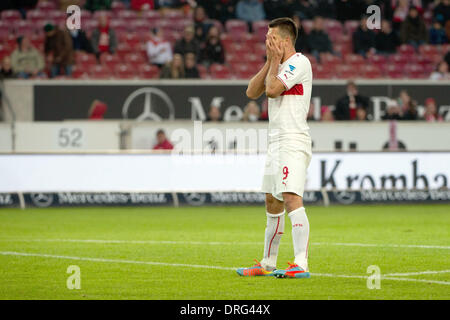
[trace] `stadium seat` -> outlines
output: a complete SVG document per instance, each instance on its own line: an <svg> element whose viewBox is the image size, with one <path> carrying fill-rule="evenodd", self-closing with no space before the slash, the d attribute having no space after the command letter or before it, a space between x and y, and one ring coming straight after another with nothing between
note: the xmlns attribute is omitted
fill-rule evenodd
<svg viewBox="0 0 450 320"><path fill-rule="evenodd" d="M120 1L113 1L111 5L111 9L117 17L117 13L118 11L127 10L127 9L124 3Z"/></svg>
<svg viewBox="0 0 450 320"><path fill-rule="evenodd" d="M29 20L33 22L38 20L45 19L47 16L44 11L40 10L29 10L27 13L26 18L27 16L27 20Z"/></svg>
<svg viewBox="0 0 450 320"><path fill-rule="evenodd" d="M311 20L303 20L302 23L303 29L304 27L305 32L309 34L310 30L311 31L313 27L313 21Z"/></svg>
<svg viewBox="0 0 450 320"><path fill-rule="evenodd" d="M148 79L159 78L159 75L160 71L158 67L151 65L145 64L141 64L138 68L139 74L141 78Z"/></svg>
<svg viewBox="0 0 450 320"><path fill-rule="evenodd" d="M403 55L410 56L415 54L415 50L413 46L411 46L413 45L403 44L398 47L397 52Z"/></svg>
<svg viewBox="0 0 450 320"><path fill-rule="evenodd" d="M147 62L143 55L139 53L130 53L124 56L124 62L136 68L140 65Z"/></svg>
<svg viewBox="0 0 450 320"><path fill-rule="evenodd" d="M366 64L366 60L360 55L351 53L344 56L344 60L346 63L355 67L357 67L361 65Z"/></svg>
<svg viewBox="0 0 450 320"><path fill-rule="evenodd" d="M269 22L266 20L263 20L259 21L254 21L252 24L253 34L255 34L255 35L259 41L264 41L268 30L268 26Z"/></svg>
<svg viewBox="0 0 450 320"><path fill-rule="evenodd" d="M128 54L130 54L132 51L132 49L129 44L125 43L118 42L116 53L122 58Z"/></svg>
<svg viewBox="0 0 450 320"><path fill-rule="evenodd" d="M346 20L344 24L344 28L346 32L348 35L352 35L356 30L359 26L360 25L360 21L358 20Z"/></svg>
<svg viewBox="0 0 450 320"><path fill-rule="evenodd" d="M119 64L114 67L114 73L117 78L122 79L129 79L138 78L137 68L127 64Z"/></svg>
<svg viewBox="0 0 450 320"><path fill-rule="evenodd" d="M118 11L116 17L126 21L129 22L130 22L134 21L138 19L137 13L135 11L129 10L121 10L123 11Z"/></svg>
<svg viewBox="0 0 450 320"><path fill-rule="evenodd" d="M93 66L97 64L97 60L94 54L89 54L82 52L76 52L75 57L76 65L81 64L85 66Z"/></svg>
<svg viewBox="0 0 450 320"><path fill-rule="evenodd" d="M381 66L381 67L386 64L387 60L388 59L385 56L381 55L374 54L376 55L371 55L368 57L368 61L372 64L379 66Z"/></svg>
<svg viewBox="0 0 450 320"><path fill-rule="evenodd" d="M23 35L31 35L33 32L34 34L35 27L34 27L32 22L27 20L15 20L17 21L12 21L13 28L16 36Z"/></svg>
<svg viewBox="0 0 450 320"><path fill-rule="evenodd" d="M113 69L122 62L118 55L108 54L110 53L105 53L100 56L100 63L110 68L111 69Z"/></svg>
<svg viewBox="0 0 450 320"><path fill-rule="evenodd" d="M95 65L90 69L89 74L91 78L102 79L108 79L113 77L113 75L110 69L102 65Z"/></svg>
<svg viewBox="0 0 450 320"><path fill-rule="evenodd" d="M239 34L248 32L248 28L247 23L241 20L233 19L226 21L225 25L227 32L236 36Z"/></svg>
<svg viewBox="0 0 450 320"><path fill-rule="evenodd" d="M102 16L106 15L109 19L110 21L113 20L114 16L113 12L108 10L98 10L94 12L91 17L93 19L98 20L99 17Z"/></svg>
<svg viewBox="0 0 450 320"><path fill-rule="evenodd" d="M404 75L403 66L394 64L387 64L384 69L384 73L387 77L395 79L400 79L405 77Z"/></svg>
<svg viewBox="0 0 450 320"><path fill-rule="evenodd" d="M115 32L117 37L120 33L124 33L128 32L129 28L129 24L127 24L124 20L117 18L110 21L110 26Z"/></svg>
<svg viewBox="0 0 450 320"><path fill-rule="evenodd" d="M20 20L23 18L18 10L3 10L5 11L1 11L0 16L2 20L7 21L11 21Z"/></svg>
<svg viewBox="0 0 450 320"><path fill-rule="evenodd" d="M342 63L343 62L341 58L331 54L327 53L323 54L322 53L320 58L321 60L321 64L327 66L327 67L332 66L334 66Z"/></svg>
<svg viewBox="0 0 450 320"><path fill-rule="evenodd" d="M439 54L439 51L435 45L432 45L427 44L419 46L418 50L421 55L430 55Z"/></svg>
<svg viewBox="0 0 450 320"><path fill-rule="evenodd" d="M56 4L54 2L48 1L39 1L37 4L36 9L42 10L45 11L57 9Z"/></svg>
<svg viewBox="0 0 450 320"><path fill-rule="evenodd" d="M337 65L335 70L339 78L341 78L345 79L358 77L360 75L357 68L356 69L354 65L347 65L343 64L341 65Z"/></svg>
<svg viewBox="0 0 450 320"><path fill-rule="evenodd" d="M88 68L81 67L81 65L75 65L72 70L72 77L76 79L85 79L89 78L89 72Z"/></svg>
<svg viewBox="0 0 450 320"><path fill-rule="evenodd" d="M389 58L389 62L399 65L406 65L404 64L408 63L408 56L407 56L400 54L392 54Z"/></svg>
<svg viewBox="0 0 450 320"><path fill-rule="evenodd" d="M383 73L381 68L379 66L370 64L362 65L359 67L359 71L363 78L381 78L383 77Z"/></svg>

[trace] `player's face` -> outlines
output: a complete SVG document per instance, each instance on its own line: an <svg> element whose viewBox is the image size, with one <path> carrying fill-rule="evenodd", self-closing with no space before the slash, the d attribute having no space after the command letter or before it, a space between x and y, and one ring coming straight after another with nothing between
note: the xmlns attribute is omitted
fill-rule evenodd
<svg viewBox="0 0 450 320"><path fill-rule="evenodd" d="M276 28L269 28L268 33L267 31L266 39L270 38L269 37L269 36L273 37L275 43L281 45L281 48L284 49L287 42L291 40L287 37L286 38L282 37L282 36L279 31L279 28L275 27Z"/></svg>

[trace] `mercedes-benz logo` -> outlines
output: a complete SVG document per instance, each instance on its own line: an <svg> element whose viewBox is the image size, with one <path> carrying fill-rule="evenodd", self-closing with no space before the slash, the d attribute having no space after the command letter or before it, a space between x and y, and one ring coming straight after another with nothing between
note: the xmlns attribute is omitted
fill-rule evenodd
<svg viewBox="0 0 450 320"><path fill-rule="evenodd" d="M30 195L31 197L32 202L38 207L46 207L50 206L53 202L53 196L52 194L38 193L34 193Z"/></svg>
<svg viewBox="0 0 450 320"><path fill-rule="evenodd" d="M171 100L167 94L161 90L156 88L147 87L139 89L130 94L125 101L123 106L122 111L123 118L128 119L128 112L130 105L138 96L143 95L145 99L142 113L135 119L138 121L149 120L160 121L162 120L161 116L156 113L152 110L152 95L159 97L165 104L169 111L168 119L173 120L175 116L175 109L173 104Z"/></svg>
<svg viewBox="0 0 450 320"><path fill-rule="evenodd" d="M355 201L356 195L356 193L355 192L343 191L334 191L333 193L336 199L339 203L346 204L351 204Z"/></svg>
<svg viewBox="0 0 450 320"><path fill-rule="evenodd" d="M183 195L187 203L191 205L198 206L202 205L205 203L206 199L206 194L198 193L185 193Z"/></svg>

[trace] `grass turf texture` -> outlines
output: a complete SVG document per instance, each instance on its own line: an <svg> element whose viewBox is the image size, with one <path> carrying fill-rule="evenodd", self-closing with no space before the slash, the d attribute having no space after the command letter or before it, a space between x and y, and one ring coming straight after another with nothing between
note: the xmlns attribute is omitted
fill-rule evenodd
<svg viewBox="0 0 450 320"><path fill-rule="evenodd" d="M379 265L382 274L446 270L450 269L449 248L392 247L382 245L425 245L448 246L450 238L450 222L449 207L445 205L413 206L366 206L308 207L307 212L311 227L309 261L312 277L308 279L278 279L271 277L239 277L235 271L174 266L76 260L29 256L0 255L0 299L313 299L450 299L450 286L443 284L409 281L381 280L381 290L368 290L365 278L349 278L314 276L314 273L360 276L366 277L368 265ZM261 259L266 218L263 207L193 207L187 208L85 208L9 209L0 209L0 252L16 252L92 258L203 265L230 267L251 266L253 258ZM290 222L286 217L286 231L281 241L278 263L278 268L285 268L293 256ZM64 239L149 240L155 242L141 243L112 243L29 241L35 239ZM81 290L68 290L65 283L69 276L66 272L69 265L78 265L81 269ZM450 273L407 276L402 278L442 281L450 281ZM379 244L373 247L344 246L335 243L356 243ZM220 244L191 243L196 242L234 242L238 244Z"/></svg>

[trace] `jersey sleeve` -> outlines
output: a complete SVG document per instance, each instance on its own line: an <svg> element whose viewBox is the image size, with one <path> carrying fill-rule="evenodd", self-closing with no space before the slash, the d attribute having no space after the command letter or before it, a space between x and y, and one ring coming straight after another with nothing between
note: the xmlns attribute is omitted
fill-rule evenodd
<svg viewBox="0 0 450 320"><path fill-rule="evenodd" d="M285 66L276 77L283 83L284 87L285 85L286 90L290 90L294 85L301 83L302 76L305 71L305 64L302 59L296 59Z"/></svg>

